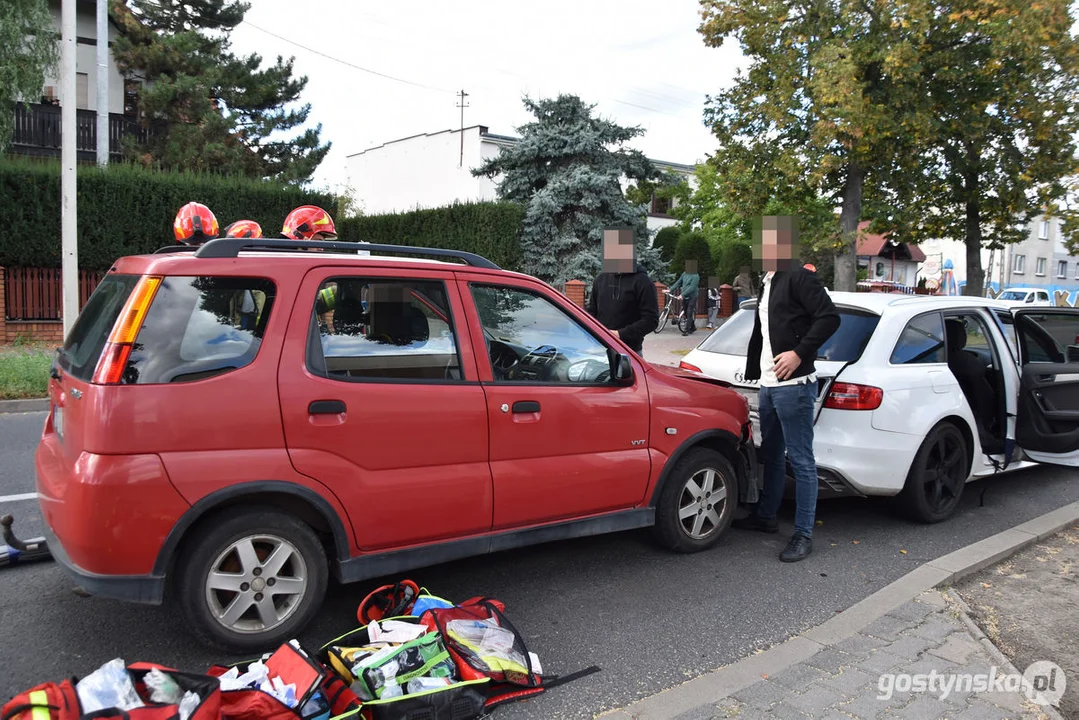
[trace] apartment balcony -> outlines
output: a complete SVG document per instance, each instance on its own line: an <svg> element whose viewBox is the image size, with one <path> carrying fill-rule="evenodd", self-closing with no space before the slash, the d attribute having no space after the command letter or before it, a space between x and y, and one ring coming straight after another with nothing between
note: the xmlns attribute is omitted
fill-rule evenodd
<svg viewBox="0 0 1079 720"><path fill-rule="evenodd" d="M9 151L16 154L59 158L61 154L61 108L55 105L18 103L16 107L13 136ZM108 124L110 162L122 159L122 138L132 136L141 141L146 139L148 132L135 118L116 113L110 113ZM92 162L96 160L97 127L96 112L79 109L76 115L76 145L78 162Z"/></svg>

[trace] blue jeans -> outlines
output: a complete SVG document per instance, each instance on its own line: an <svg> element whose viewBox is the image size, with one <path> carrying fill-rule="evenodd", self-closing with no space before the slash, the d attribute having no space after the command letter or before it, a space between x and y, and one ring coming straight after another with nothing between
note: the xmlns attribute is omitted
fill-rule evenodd
<svg viewBox="0 0 1079 720"><path fill-rule="evenodd" d="M812 538L818 489L817 473L813 449L813 424L818 385L814 381L801 384L776 387L761 387L759 393L759 413L762 438L760 453L764 470L763 488L756 512L760 518L770 520L775 518L784 493L786 472L785 456L789 458L794 474L796 486L795 532Z"/></svg>

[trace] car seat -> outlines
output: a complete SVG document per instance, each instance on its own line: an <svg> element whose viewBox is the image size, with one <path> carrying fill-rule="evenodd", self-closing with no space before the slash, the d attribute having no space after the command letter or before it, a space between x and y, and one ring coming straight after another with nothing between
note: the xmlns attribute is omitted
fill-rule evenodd
<svg viewBox="0 0 1079 720"><path fill-rule="evenodd" d="M987 377L987 369L976 355L964 349L967 341L967 328L962 320L955 318L947 318L945 322L947 345L947 364L955 377L970 406L975 419L983 448L994 445L990 431L994 425L996 394Z"/></svg>

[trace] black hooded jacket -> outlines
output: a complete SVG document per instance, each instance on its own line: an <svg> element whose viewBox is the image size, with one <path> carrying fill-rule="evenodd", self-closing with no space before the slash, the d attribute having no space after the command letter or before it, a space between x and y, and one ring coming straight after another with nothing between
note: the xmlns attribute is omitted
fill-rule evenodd
<svg viewBox="0 0 1079 720"><path fill-rule="evenodd" d="M602 273L596 277L586 308L587 312L609 329L617 331L621 339L637 353L641 353L645 336L657 327L659 312L655 286L646 273L638 269L631 273Z"/></svg>

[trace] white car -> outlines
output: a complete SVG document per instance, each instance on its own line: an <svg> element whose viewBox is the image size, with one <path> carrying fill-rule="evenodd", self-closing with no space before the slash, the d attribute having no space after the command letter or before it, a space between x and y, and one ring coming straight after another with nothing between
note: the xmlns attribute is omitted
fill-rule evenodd
<svg viewBox="0 0 1079 720"><path fill-rule="evenodd" d="M928 523L943 520L953 512L968 480L1039 463L1079 466L1079 310L1067 308L1020 308L981 298L830 292L841 315L841 326L821 348L816 365L819 387L814 445L821 495L901 496L913 516ZM749 397L756 441L760 443L756 383L745 380L745 356L754 321L756 300L751 300L686 356L681 366L729 383ZM955 371L967 378L980 374L984 367L984 390L971 402L960 387ZM978 430L972 405L985 412L982 433Z"/></svg>
<svg viewBox="0 0 1079 720"><path fill-rule="evenodd" d="M1050 294L1048 290L1044 288L1007 288L995 299L1013 306L1018 306L1022 305L1029 306L1052 306L1053 302L1050 299Z"/></svg>

